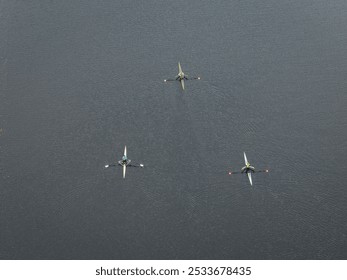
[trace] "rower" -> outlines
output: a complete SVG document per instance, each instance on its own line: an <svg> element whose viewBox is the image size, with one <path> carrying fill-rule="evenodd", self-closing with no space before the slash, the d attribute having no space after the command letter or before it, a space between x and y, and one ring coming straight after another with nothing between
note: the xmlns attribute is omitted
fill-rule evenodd
<svg viewBox="0 0 347 280"><path fill-rule="evenodd" d="M126 155L123 155L122 160L122 164L127 164L128 160Z"/></svg>
<svg viewBox="0 0 347 280"><path fill-rule="evenodd" d="M241 173L247 172L246 173L250 171L253 172L254 172L255 168L253 166L252 167L248 161L246 164L246 166L245 166L241 169Z"/></svg>
<svg viewBox="0 0 347 280"><path fill-rule="evenodd" d="M176 79L180 81L184 79L184 77L185 77L183 73L180 73L178 74Z"/></svg>

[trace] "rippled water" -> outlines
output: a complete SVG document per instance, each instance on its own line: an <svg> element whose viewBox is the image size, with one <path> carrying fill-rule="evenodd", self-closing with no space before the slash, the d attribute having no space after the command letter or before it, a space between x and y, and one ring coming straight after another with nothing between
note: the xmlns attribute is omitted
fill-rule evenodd
<svg viewBox="0 0 347 280"><path fill-rule="evenodd" d="M342 0L332 1L268 1L260 1L107 1L0 1L1 60L0 167L0 259L346 259L347 235L346 146L347 2ZM129 159L146 164L145 169L127 168L127 178L123 181L120 168L104 169L105 164L114 162L121 157L125 144L128 148ZM229 170L238 171L243 165L243 151L247 152L248 160L258 169L270 168L270 173L258 173L253 176L254 187L250 187L246 175L228 175ZM164 79L176 76L178 60L186 74L202 76L202 81L186 81L186 90L182 93L178 83L163 83Z"/></svg>

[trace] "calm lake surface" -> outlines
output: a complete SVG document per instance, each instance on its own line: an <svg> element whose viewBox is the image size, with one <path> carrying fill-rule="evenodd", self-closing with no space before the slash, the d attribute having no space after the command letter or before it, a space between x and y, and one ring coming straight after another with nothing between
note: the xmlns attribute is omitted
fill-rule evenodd
<svg viewBox="0 0 347 280"><path fill-rule="evenodd" d="M29 1L1 0L0 5L0 240L0 259L347 259L347 160L347 4L346 0L186 1L67 1ZM270 168L270 173L255 173L252 188L244 174L229 175L228 170L239 171L244 164L243 151L258 170ZM123 154L125 144L131 161L145 164L145 168L128 168L125 181L120 167L105 169L104 165L116 162ZM177 82L166 83L162 80L176 76L178 60L186 74L201 77L201 81L187 81L184 93Z"/></svg>

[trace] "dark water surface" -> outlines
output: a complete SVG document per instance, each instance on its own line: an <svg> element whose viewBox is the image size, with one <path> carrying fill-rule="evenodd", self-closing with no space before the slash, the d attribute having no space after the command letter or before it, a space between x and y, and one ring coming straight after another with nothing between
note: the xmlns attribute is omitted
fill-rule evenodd
<svg viewBox="0 0 347 280"><path fill-rule="evenodd" d="M347 187L346 183L347 131L347 4L346 0L186 1L26 1L2 0L0 4L0 95L0 259L347 259ZM103 169L104 164L115 162L121 157L125 144L128 148L129 159L146 164L144 169L128 168L126 180L122 179L121 168ZM249 161L258 169L270 168L270 173L253 174L254 187L250 187L246 176L226 174L228 170L239 170L243 165L243 151L247 152ZM186 81L186 90L182 93L178 83L164 84L163 79L176 76L178 60L187 74L201 75L202 81Z"/></svg>

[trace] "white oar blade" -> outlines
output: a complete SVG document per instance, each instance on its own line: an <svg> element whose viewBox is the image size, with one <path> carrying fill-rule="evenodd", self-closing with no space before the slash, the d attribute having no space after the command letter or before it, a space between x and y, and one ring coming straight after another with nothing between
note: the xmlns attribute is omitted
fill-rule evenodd
<svg viewBox="0 0 347 280"><path fill-rule="evenodd" d="M245 165L247 165L248 161L245 153L244 151L244 155Z"/></svg>
<svg viewBox="0 0 347 280"><path fill-rule="evenodd" d="M123 164L123 178L125 178L126 172L126 164Z"/></svg>
<svg viewBox="0 0 347 280"><path fill-rule="evenodd" d="M252 181L251 172L249 172L247 174L251 185L252 187Z"/></svg>

